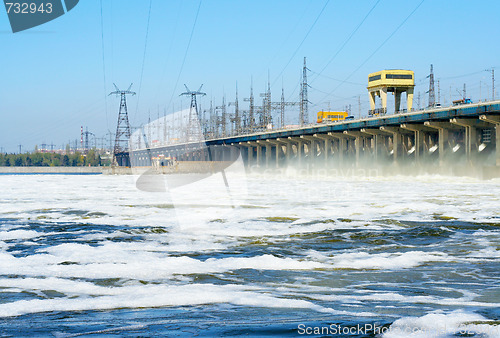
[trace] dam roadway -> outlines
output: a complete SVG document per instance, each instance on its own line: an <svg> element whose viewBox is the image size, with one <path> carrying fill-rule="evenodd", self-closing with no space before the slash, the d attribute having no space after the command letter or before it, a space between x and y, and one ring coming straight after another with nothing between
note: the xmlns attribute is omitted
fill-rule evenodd
<svg viewBox="0 0 500 338"><path fill-rule="evenodd" d="M246 167L279 168L291 163L301 166L369 166L379 163L414 164L455 165L485 167L500 167L500 100L434 108L417 111L384 115L324 124L313 124L291 129L281 129L210 139L203 142L163 143L150 148L132 149L130 153L131 167L151 166L156 158L170 157L180 161L229 161L241 153Z"/></svg>

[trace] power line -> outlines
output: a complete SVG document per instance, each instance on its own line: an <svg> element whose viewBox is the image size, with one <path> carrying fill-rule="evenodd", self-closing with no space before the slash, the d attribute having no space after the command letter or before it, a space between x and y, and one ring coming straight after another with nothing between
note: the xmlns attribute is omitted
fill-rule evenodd
<svg viewBox="0 0 500 338"><path fill-rule="evenodd" d="M469 76L474 75L485 72L486 71L491 71L491 69L485 69L487 70L482 70L470 73L455 76L440 78L442 80L456 79L457 78L465 77Z"/></svg>
<svg viewBox="0 0 500 338"><path fill-rule="evenodd" d="M300 81L296 83L296 85L291 93L287 99L287 101L290 101L293 96L294 96L295 92L299 87L301 83L301 81Z"/></svg>
<svg viewBox="0 0 500 338"><path fill-rule="evenodd" d="M277 50L273 57L272 57L268 63L267 67L264 69L269 69L271 65L272 61L274 61L279 54L284 48L286 44L297 28L300 25L313 1L309 1L309 2L305 8L302 12L302 14L298 20L292 20L296 22L295 23L294 27L290 30L286 38L282 40L282 42L280 46Z"/></svg>
<svg viewBox="0 0 500 338"><path fill-rule="evenodd" d="M199 3L196 14L192 29L190 35L188 43L186 48L181 66L175 83L169 103L168 102L167 107L170 106L171 103L173 99L180 77L182 73L185 62L189 49L192 39L197 21L201 6L202 0L200 0Z"/></svg>
<svg viewBox="0 0 500 338"><path fill-rule="evenodd" d="M319 101L323 101L334 92L339 88L350 78L362 67L381 49L395 34L408 20L418 9L424 2L426 0L422 0L414 9L388 37L364 60L350 75L345 78L345 80L336 87L326 96L322 99Z"/></svg>
<svg viewBox="0 0 500 338"><path fill-rule="evenodd" d="M317 76L321 76L338 82L341 82L349 84L356 85L364 86L367 84L342 80L335 78L334 78L330 76L318 73L313 70L309 69L310 72L316 74Z"/></svg>
<svg viewBox="0 0 500 338"><path fill-rule="evenodd" d="M292 55L285 66L273 82L273 85L281 77L283 73L297 53L309 35L321 16L328 4L330 0L327 0L325 4L318 15L301 42Z"/></svg>
<svg viewBox="0 0 500 338"><path fill-rule="evenodd" d="M172 33L172 38L170 42L168 50L165 57L165 63L163 69L161 73L160 82L160 86L158 86L158 90L156 94L155 99L156 100L160 94L161 90L161 86L164 81L167 68L169 64L168 60L169 60L177 31L178 23L181 16L181 10L183 1L178 1L179 5L177 13L175 16L175 20L174 27Z"/></svg>
<svg viewBox="0 0 500 338"><path fill-rule="evenodd" d="M330 64L338 55L352 38L366 20L371 13L379 3L381 1L379 0L374 4L374 5L368 12L362 20L356 27L349 36L343 43L341 46L333 56L327 63L323 68L317 75L321 75ZM312 82L314 82L317 77L311 81Z"/></svg>
<svg viewBox="0 0 500 338"><path fill-rule="evenodd" d="M141 92L143 76L145 63L146 54L147 48L147 44L149 32L149 28L150 22L152 3L152 0L150 0L149 4L148 17L147 23L145 40L143 56L142 64L141 69L140 79L137 98L136 107L136 109L134 113L134 120L135 118L138 110Z"/></svg>

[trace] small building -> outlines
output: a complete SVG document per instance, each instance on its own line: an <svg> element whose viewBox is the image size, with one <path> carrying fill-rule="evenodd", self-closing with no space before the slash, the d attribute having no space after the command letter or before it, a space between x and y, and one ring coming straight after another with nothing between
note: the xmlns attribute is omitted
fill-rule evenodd
<svg viewBox="0 0 500 338"><path fill-rule="evenodd" d="M317 123L333 122L346 120L348 117L348 112L344 112L340 111L340 112L325 111L321 111L317 113Z"/></svg>
<svg viewBox="0 0 500 338"><path fill-rule="evenodd" d="M406 70L394 69L396 70L384 70L369 74L368 79L368 89L370 101L370 115L376 115L385 114L387 111L387 93L390 92L394 93L395 99L395 112L400 111L401 94L406 91L407 99L407 105L406 110L411 111L412 107L415 82L414 81L414 71ZM378 95L381 99L382 109L375 109L375 99Z"/></svg>

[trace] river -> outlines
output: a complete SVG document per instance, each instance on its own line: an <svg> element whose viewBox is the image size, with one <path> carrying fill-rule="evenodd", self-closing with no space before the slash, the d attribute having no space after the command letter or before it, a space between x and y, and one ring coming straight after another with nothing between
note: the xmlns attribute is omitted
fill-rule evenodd
<svg viewBox="0 0 500 338"><path fill-rule="evenodd" d="M251 174L229 177L229 189L221 176L203 180L164 192L150 192L136 188L137 176L71 175L0 175L0 334L4 336L148 336L152 335L201 336L239 335L262 336L295 336L307 333L351 337L500 337L500 179L483 181L471 178L438 176L303 176L290 170L280 175Z"/></svg>

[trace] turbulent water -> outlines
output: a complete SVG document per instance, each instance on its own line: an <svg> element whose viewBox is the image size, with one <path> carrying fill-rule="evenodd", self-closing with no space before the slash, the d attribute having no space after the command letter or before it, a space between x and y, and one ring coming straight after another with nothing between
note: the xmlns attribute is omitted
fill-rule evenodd
<svg viewBox="0 0 500 338"><path fill-rule="evenodd" d="M125 336L178 335L182 336L247 335L255 336L315 334L360 337L500 337L500 180L481 181L469 178L435 176L355 177L302 177L289 173L276 176L251 175L241 178L225 198L213 193L221 186L221 181L202 180L183 197L181 192L151 193L137 189L135 176L0 175L0 336Z"/></svg>

